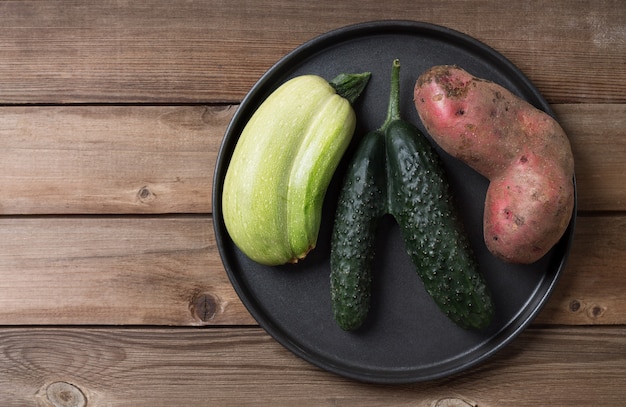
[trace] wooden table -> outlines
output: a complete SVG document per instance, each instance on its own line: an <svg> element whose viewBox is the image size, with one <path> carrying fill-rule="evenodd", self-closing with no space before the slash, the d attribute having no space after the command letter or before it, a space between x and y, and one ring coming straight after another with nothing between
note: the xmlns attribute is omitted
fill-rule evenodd
<svg viewBox="0 0 626 407"><path fill-rule="evenodd" d="M7 406L212 406L273 405L444 406L621 406L626 393L626 186L626 10L623 0L502 2L498 1L236 1L134 2L121 0L92 2L64 1L0 1L0 405ZM236 295L222 266L213 234L211 192L213 170L224 131L243 96L270 66L292 49L324 32L354 23L381 19L408 19L444 25L473 36L505 55L531 79L555 110L574 147L579 195L578 219L572 255L551 299L530 327L490 360L455 377L410 385L371 385L345 379L317 368L293 355L257 326Z"/></svg>

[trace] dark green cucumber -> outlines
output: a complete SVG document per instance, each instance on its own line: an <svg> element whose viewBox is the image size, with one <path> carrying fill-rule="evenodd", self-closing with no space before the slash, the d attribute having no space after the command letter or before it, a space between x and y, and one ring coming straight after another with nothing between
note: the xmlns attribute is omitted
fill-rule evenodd
<svg viewBox="0 0 626 407"><path fill-rule="evenodd" d="M363 322L369 310L371 283L371 263L374 256L374 241L378 222L383 215L391 213L400 226L407 251L427 291L439 307L450 319L463 328L481 329L490 324L494 314L492 299L457 213L441 160L431 144L416 127L400 119L399 108L399 61L395 60L393 65L390 98L387 119L380 129L367 135L352 162L341 192L336 214L331 247L331 294L335 319L344 330L355 329Z"/></svg>
<svg viewBox="0 0 626 407"><path fill-rule="evenodd" d="M374 242L379 219L386 213L385 154L384 134L374 131L366 135L359 145L350 163L340 192L331 241L331 297L334 317L339 326L345 330L354 330L363 323L368 313L370 305L372 274L371 266L374 255Z"/></svg>
<svg viewBox="0 0 626 407"><path fill-rule="evenodd" d="M450 319L463 328L484 328L492 321L494 311L490 295L458 216L439 156L419 130L407 122L397 120L390 123L386 130L387 159L389 182L390 211L400 226L406 248L427 291L439 307Z"/></svg>

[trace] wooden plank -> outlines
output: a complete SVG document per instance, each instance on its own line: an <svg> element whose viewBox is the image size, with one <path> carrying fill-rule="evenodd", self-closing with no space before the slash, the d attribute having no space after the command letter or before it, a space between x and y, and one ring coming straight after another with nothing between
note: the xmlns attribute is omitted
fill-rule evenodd
<svg viewBox="0 0 626 407"><path fill-rule="evenodd" d="M212 177L219 147L226 129L236 109L234 105L218 106L76 106L54 107L0 107L0 214L181 213L207 213L211 211ZM569 104L554 106L557 116L570 137L575 155L579 196L579 210L584 211L626 211L626 190L614 186L623 184L622 174L626 173L626 138L623 130L626 126L626 104Z"/></svg>
<svg viewBox="0 0 626 407"><path fill-rule="evenodd" d="M577 181L579 210L586 211L624 211L626 207L626 192L624 187L623 175L626 171L626 105L598 104L580 104L576 105L555 105L554 109L559 121L571 140L575 161L575 170Z"/></svg>
<svg viewBox="0 0 626 407"><path fill-rule="evenodd" d="M621 0L603 0L572 3L566 0L524 2L513 6L504 2L472 1L421 1L387 0L383 6L376 2L361 3L358 7L326 0L313 3L303 0L283 4L272 0L239 2L235 8L230 2L187 1L174 5L168 1L108 1L86 3L74 0L36 1L0 1L0 104L124 102L161 103L180 102L207 103L239 101L256 80L275 62L297 46L325 32L358 22L386 19L408 19L444 25L475 37L501 52L524 71L552 103L581 102L626 102L626 71L618 68L626 65L625 21Z"/></svg>
<svg viewBox="0 0 626 407"><path fill-rule="evenodd" d="M571 255L562 276L544 310L538 316L536 323L581 324L626 324L626 319L622 315L626 309L626 279L623 278L624 268L626 264L626 242L623 231L626 227L626 216L591 216L578 219Z"/></svg>
<svg viewBox="0 0 626 407"><path fill-rule="evenodd" d="M90 217L68 218L55 217L35 218L0 218L0 324L155 324L160 325L247 324L254 323L235 293L225 273L215 244L211 219L207 216L181 216L177 217Z"/></svg>
<svg viewBox="0 0 626 407"><path fill-rule="evenodd" d="M0 217L0 325L46 324L177 325L186 326L255 324L232 288L220 260L214 239L210 216L129 217ZM572 255L552 297L535 322L542 324L626 324L626 280L622 278L623 266L626 262L626 243L623 238L626 216L608 216L604 217L581 217L578 222Z"/></svg>
<svg viewBox="0 0 626 407"><path fill-rule="evenodd" d="M372 406L520 406L567 405L622 406L626 380L626 327L578 328L529 329L484 364L452 377L431 382L403 385L374 385L355 382L321 370L291 354L258 328L238 329L165 329L1 328L0 333L0 378L4 406L50 405L133 406L291 406L305 403L311 406L345 405ZM52 404L62 396L68 404Z"/></svg>
<svg viewBox="0 0 626 407"><path fill-rule="evenodd" d="M4 214L115 213L197 213L210 212L212 174L221 140L235 107L229 106L160 106L156 107L124 106L74 106L70 107L7 107L0 109L0 211Z"/></svg>

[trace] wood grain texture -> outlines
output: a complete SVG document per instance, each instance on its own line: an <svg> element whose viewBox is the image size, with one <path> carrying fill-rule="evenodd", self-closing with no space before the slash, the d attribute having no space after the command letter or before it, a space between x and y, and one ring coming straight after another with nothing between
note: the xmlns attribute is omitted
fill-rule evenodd
<svg viewBox="0 0 626 407"><path fill-rule="evenodd" d="M220 259L214 238L212 221L209 216L153 217L0 217L0 325L44 324L149 325L238 325L255 323L238 298L229 282ZM622 278L623 266L626 262L626 243L623 238L626 216L594 217L579 217L572 253L562 277L546 307L538 316L537 324L626 324L626 297L626 280Z"/></svg>
<svg viewBox="0 0 626 407"><path fill-rule="evenodd" d="M626 281L623 277L626 263L626 242L624 235L626 216L591 216L578 218L571 254L561 277L550 299L535 321L536 323L555 324L626 324L622 309L626 309Z"/></svg>
<svg viewBox="0 0 626 407"><path fill-rule="evenodd" d="M181 213L197 213L210 212L211 180L220 143L227 125L235 108L230 106L162 106L158 107L124 106L61 106L57 107L6 107L0 109L0 183L0 214Z"/></svg>
<svg viewBox="0 0 626 407"><path fill-rule="evenodd" d="M211 220L208 216L153 217L0 218L0 324L149 324L158 325L249 324L254 322L237 297L225 273L215 244Z"/></svg>
<svg viewBox="0 0 626 407"><path fill-rule="evenodd" d="M580 211L626 211L626 192L622 186L624 185L623 174L626 174L626 104L580 104L576 105L554 105L555 114L570 139L575 161L575 169L578 191L578 205Z"/></svg>
<svg viewBox="0 0 626 407"><path fill-rule="evenodd" d="M236 110L237 105L201 106L72 106L0 107L0 195L0 213L5 215L22 214L107 214L208 213L212 210L212 178L219 148L227 126ZM558 118L570 138L574 151L580 211L626 211L626 190L615 187L623 184L622 174L626 173L626 104L569 104L553 106Z"/></svg>
<svg viewBox="0 0 626 407"><path fill-rule="evenodd" d="M231 2L102 1L94 3L56 0L52 1L0 1L0 103L89 103L100 102L159 103L164 102L207 103L238 102L256 80L275 62L300 44L328 31L363 21L398 19L424 21L449 27L474 37L499 51L523 70L552 103L626 102L626 72L620 68L626 65L626 16L618 11L623 5L621 0L576 1L560 0L548 2L534 0L513 5L505 2L475 1L460 4L456 1L361 1L357 7L348 2L298 0L279 5L273 0L238 1L235 8Z"/></svg>
<svg viewBox="0 0 626 407"><path fill-rule="evenodd" d="M626 375L626 328L587 328L529 329L484 364L458 375L438 381L408 385L374 385L355 382L323 371L296 357L258 328L238 329L160 329L0 328L0 365L5 366L0 372L0 387L3 391L3 407L21 407L25 405L51 406L50 399L58 388L73 391L65 397L84 398L90 407L187 406L291 406L295 405L320 406L348 405L369 406L464 406L498 407L505 406L542 406L547 400L551 406L583 405L588 406L618 406L622 401Z"/></svg>

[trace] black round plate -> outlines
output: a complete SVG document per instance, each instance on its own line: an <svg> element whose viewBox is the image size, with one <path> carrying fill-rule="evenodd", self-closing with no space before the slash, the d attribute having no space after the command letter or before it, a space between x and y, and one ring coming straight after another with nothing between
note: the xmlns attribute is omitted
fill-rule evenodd
<svg viewBox="0 0 626 407"><path fill-rule="evenodd" d="M371 309L365 325L355 332L343 332L332 318L329 283L329 240L338 188L347 161L356 144L366 132L380 127L386 116L392 61L397 57L401 63L401 116L424 130L413 105L412 94L416 78L432 65L455 64L475 75L498 83L542 110L552 114L548 104L525 76L509 61L490 47L461 33L439 26L409 21L378 21L345 27L320 36L302 45L281 59L257 82L243 101L229 125L218 156L214 180L213 209L216 239L225 268L236 291L251 314L270 335L298 356L326 370L361 381L384 383L407 383L434 379L460 372L486 359L507 344L529 324L546 301L560 275L570 248L575 216L562 239L544 258L532 265L506 264L493 257L485 247L482 234L482 215L487 181L468 167L440 151L464 221L483 273L494 296L496 316L492 324L483 331L463 330L451 322L437 307L425 291L406 252L397 226L392 218L385 218L379 230ZM221 204L223 181L234 147L243 128L260 103L275 89L289 78L303 74L316 74L330 80L340 73L353 73L371 71L372 77L365 91L355 104L358 123L353 141L327 192L317 248L298 264L275 267L261 266L246 258L231 241L223 224Z"/></svg>

